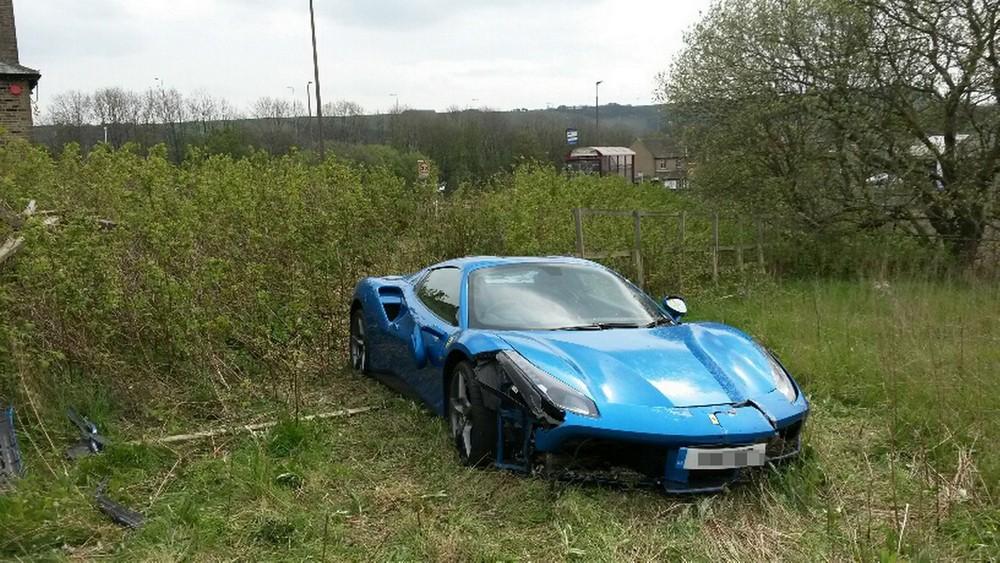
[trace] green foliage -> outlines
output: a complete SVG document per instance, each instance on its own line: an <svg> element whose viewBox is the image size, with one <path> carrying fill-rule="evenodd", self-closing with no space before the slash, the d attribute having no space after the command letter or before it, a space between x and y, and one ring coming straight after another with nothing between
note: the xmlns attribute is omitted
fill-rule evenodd
<svg viewBox="0 0 1000 563"><path fill-rule="evenodd" d="M796 274L816 270L852 278L870 271L880 282L776 285L747 259L743 271L726 259L720 289L710 283L711 204L680 193L593 177L570 177L528 162L479 186L463 185L443 196L433 182L410 182L396 173L416 156L388 150L312 164L301 154L274 157L258 152L241 159L200 151L180 165L169 162L165 148L80 151L71 145L55 158L22 142L0 146L0 201L14 211L33 200L62 219L55 227L29 221L23 251L0 267L0 403L15 402L32 472L11 495L0 495L0 557L98 557L113 547L121 559L225 558L237 553L251 559L364 558L511 560L705 558L874 559L880 556L980 557L996 544L996 519L987 499L1000 473L1000 458L986 447L999 433L989 414L996 389L997 292L994 286L882 282L898 270L869 255L874 243L904 257L921 256L906 240L859 238L850 246L832 247L821 239L781 236L766 248L769 263ZM650 293L687 293L695 315L740 325L778 352L815 400L804 459L776 474L763 476L727 497L675 502L650 493L553 485L496 472L471 473L455 464L442 421L369 381L343 373L347 313L354 285L362 276L411 272L436 260L469 254L569 254L575 247L573 207L660 210L671 216L643 218L643 254ZM278 412L287 418L268 432L170 449L125 444L129 438L212 427ZM73 438L62 411L70 405L91 416L117 444L102 456L69 465L59 447ZM110 476L113 496L151 517L144 530L126 536L92 510L92 487ZM633 242L633 217L588 217L584 227L588 251L626 251ZM299 424L286 415L302 402L303 411L385 404L385 410L353 419ZM752 242L754 220L725 214L720 226L721 245ZM677 215L686 213L685 245L679 244ZM891 516L910 505L906 531ZM628 259L608 262L632 276Z"/></svg>
<svg viewBox="0 0 1000 563"><path fill-rule="evenodd" d="M987 0L882 0L874 3L843 0L723 0L715 4L685 38L686 46L662 80L662 97L676 105L675 121L684 129L696 158L695 184L757 212L772 214L808 233L827 230L827 237L865 231L882 234L889 226L946 249L962 266L971 266L982 256L981 245L997 226L1000 140L994 133L1000 123L1000 66L994 53L1000 12Z"/></svg>

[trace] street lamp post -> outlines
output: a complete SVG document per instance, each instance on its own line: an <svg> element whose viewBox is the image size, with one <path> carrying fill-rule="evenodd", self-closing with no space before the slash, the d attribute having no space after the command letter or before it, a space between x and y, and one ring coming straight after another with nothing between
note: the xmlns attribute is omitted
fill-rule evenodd
<svg viewBox="0 0 1000 563"><path fill-rule="evenodd" d="M599 88L603 81L597 81L595 84L595 144L599 144L600 141L599 136L600 131L599 108Z"/></svg>

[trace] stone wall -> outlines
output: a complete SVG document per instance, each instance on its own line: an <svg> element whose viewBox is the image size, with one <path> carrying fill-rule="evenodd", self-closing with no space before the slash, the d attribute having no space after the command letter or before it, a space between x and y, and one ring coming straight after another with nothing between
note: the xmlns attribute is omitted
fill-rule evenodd
<svg viewBox="0 0 1000 563"><path fill-rule="evenodd" d="M4 129L9 133L20 136L27 136L31 133L32 122L31 101L30 94L31 90L27 81L11 81L0 77L0 129ZM12 95L11 86L19 85L22 91L19 95Z"/></svg>

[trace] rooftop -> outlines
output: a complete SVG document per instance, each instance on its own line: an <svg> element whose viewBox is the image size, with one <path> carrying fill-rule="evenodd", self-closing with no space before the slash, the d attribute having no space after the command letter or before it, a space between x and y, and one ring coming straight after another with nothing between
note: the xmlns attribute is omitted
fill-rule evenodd
<svg viewBox="0 0 1000 563"><path fill-rule="evenodd" d="M593 147L583 147L575 149L571 152L571 157L602 156L635 156L635 152L628 148L624 147L609 147L595 146Z"/></svg>
<svg viewBox="0 0 1000 563"><path fill-rule="evenodd" d="M0 76L14 76L27 78L33 85L39 81L40 75L39 71L18 64L14 64L0 61Z"/></svg>

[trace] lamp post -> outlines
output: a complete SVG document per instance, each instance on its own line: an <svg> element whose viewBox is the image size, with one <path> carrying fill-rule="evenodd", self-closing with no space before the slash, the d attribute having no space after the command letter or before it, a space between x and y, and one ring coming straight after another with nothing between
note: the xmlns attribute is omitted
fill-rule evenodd
<svg viewBox="0 0 1000 563"><path fill-rule="evenodd" d="M599 87L603 82L602 80L595 83L595 144L599 144L600 123L599 116Z"/></svg>
<svg viewBox="0 0 1000 563"><path fill-rule="evenodd" d="M309 4L314 68L316 92L317 132L319 144L319 151L320 161L325 160L325 150L322 127L322 104L317 44L316 37L316 30L314 10L314 1L310 0Z"/></svg>

